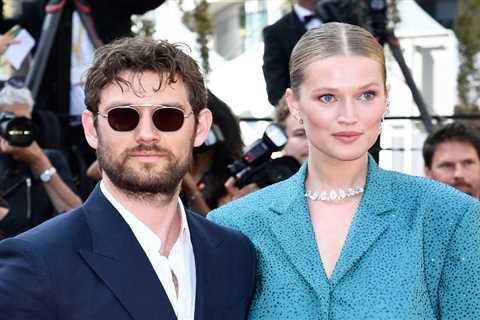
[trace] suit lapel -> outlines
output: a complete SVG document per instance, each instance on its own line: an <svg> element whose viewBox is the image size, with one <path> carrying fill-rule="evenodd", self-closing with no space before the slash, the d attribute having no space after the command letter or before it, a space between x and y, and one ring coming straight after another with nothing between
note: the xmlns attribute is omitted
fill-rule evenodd
<svg viewBox="0 0 480 320"><path fill-rule="evenodd" d="M95 272L106 284L133 319L177 319L167 296L155 272L143 250L126 222L104 196L98 185L83 207L90 228L92 240L92 250L82 250L80 254Z"/></svg>
<svg viewBox="0 0 480 320"><path fill-rule="evenodd" d="M329 289L329 285L325 277L311 224L307 204L304 195L304 183L306 171L306 165L305 163L290 181L289 179L289 184L284 184L286 188L278 193L278 201L270 208L278 214L273 221L271 225L271 229L287 257L299 273L317 294L323 306L327 308L329 304L327 300Z"/></svg>
<svg viewBox="0 0 480 320"><path fill-rule="evenodd" d="M307 167L305 162L293 178L285 184L283 190L279 192L278 199L270 209L278 214L271 225L271 229L287 257L302 276L316 292L323 305L328 308L328 301L325 301L331 286L336 285L342 278L365 254L387 228L387 224L383 220L382 215L389 211L394 209L393 202L393 194L391 178L382 169L378 168L373 158L369 156L369 167L365 191L335 269L329 282L326 277L323 269L310 219L308 206L304 196L304 184Z"/></svg>
<svg viewBox="0 0 480 320"><path fill-rule="evenodd" d="M213 289L214 283L210 277L212 275L212 271L216 269L213 256L213 251L220 241L212 234L208 234L199 222L197 217L192 213L187 210L186 212L195 259L196 277L196 286L195 309L194 318L195 320L208 319L207 311L205 307L206 303L205 297L209 297L209 292Z"/></svg>
<svg viewBox="0 0 480 320"><path fill-rule="evenodd" d="M394 208L393 201L393 194L391 178L381 169L377 165L371 156L369 156L369 168L365 190L358 209L351 226L340 257L331 278L332 285L336 285L342 278L366 253L369 249L387 229L387 225L381 216Z"/></svg>

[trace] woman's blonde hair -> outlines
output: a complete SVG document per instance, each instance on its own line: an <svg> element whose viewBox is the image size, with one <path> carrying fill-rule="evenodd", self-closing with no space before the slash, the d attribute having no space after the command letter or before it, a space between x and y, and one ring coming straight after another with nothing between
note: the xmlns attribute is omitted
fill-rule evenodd
<svg viewBox="0 0 480 320"><path fill-rule="evenodd" d="M372 34L366 30L358 26L344 23L333 22L324 24L319 27L310 30L305 33L295 46L291 55L289 64L290 72L291 88L297 97L299 94L299 89L304 80L304 73L307 66L316 61L338 55L368 57L380 63L382 67L384 83L386 80L386 73L385 60L383 48Z"/></svg>

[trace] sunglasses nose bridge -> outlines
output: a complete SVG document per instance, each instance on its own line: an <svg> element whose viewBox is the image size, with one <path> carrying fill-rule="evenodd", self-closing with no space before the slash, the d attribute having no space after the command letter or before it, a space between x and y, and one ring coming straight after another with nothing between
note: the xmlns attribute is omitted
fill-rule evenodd
<svg viewBox="0 0 480 320"><path fill-rule="evenodd" d="M159 135L161 132L154 123L153 118L152 119L154 110L150 111L143 110L140 114L139 122L135 130L139 139L144 140L153 140L158 139Z"/></svg>

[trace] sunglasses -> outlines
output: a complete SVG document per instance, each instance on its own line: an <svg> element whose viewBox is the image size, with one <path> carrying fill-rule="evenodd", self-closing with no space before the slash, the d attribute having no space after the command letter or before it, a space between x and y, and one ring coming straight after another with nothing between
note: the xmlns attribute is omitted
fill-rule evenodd
<svg viewBox="0 0 480 320"><path fill-rule="evenodd" d="M167 132L178 131L183 125L185 119L194 113L191 111L186 113L180 108L161 105L126 105L122 106L116 106L107 110L105 114L98 112L97 114L107 119L110 126L113 130L123 132L134 130L138 125L141 117L141 113L136 107L153 107L154 109L152 116L152 121L156 128L161 131Z"/></svg>

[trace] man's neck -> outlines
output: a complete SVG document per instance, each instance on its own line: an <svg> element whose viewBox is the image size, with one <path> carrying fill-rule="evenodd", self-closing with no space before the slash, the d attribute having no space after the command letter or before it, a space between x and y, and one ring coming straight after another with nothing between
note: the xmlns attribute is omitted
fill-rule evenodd
<svg viewBox="0 0 480 320"><path fill-rule="evenodd" d="M172 196L166 196L161 194L150 197L141 197L133 196L116 187L108 178L104 178L103 181L105 187L115 199L126 209L157 235L162 240L162 252L168 253L178 237L181 224L181 220L178 203L179 193L180 189Z"/></svg>

